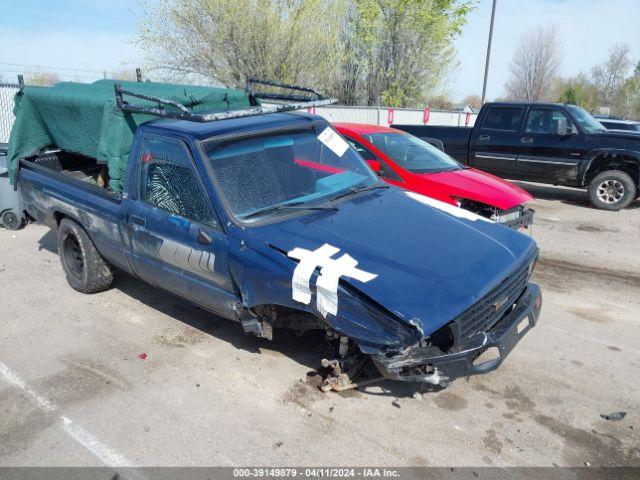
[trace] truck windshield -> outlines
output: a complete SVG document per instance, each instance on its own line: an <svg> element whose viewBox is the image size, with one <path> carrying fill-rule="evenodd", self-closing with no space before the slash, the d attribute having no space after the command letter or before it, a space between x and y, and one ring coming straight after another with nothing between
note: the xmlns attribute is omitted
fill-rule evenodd
<svg viewBox="0 0 640 480"><path fill-rule="evenodd" d="M214 177L234 216L238 219L254 220L265 215L278 215L290 209L318 208L337 197L377 183L377 177L355 151L351 149L337 133L327 128L331 137L330 141L311 130L247 137L225 141L204 141L203 146L210 161Z"/></svg>
<svg viewBox="0 0 640 480"><path fill-rule="evenodd" d="M462 168L460 164L443 152L432 145L418 138L411 135L400 133L374 133L363 135L365 139L376 147L402 168L414 173L432 173L444 171L458 170Z"/></svg>
<svg viewBox="0 0 640 480"><path fill-rule="evenodd" d="M592 133L603 132L607 129L601 125L593 116L583 109L574 105L567 105L568 110L569 110L578 124L588 133Z"/></svg>

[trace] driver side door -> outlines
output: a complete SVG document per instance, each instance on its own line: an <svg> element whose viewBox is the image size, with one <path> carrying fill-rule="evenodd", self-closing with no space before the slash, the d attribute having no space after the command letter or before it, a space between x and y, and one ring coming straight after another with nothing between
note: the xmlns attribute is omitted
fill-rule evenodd
<svg viewBox="0 0 640 480"><path fill-rule="evenodd" d="M567 113L556 107L532 107L529 111L527 116L520 141L517 163L519 177L528 180L569 185L576 182L580 162L584 157L586 152L584 135L580 132ZM563 135L558 133L558 126L566 123L567 127L566 131Z"/></svg>
<svg viewBox="0 0 640 480"><path fill-rule="evenodd" d="M232 316L235 302L229 268L228 255L228 239L222 230L209 198L198 175L193 158L187 145L180 140L156 136L144 136L139 156L137 173L139 187L128 202L126 220L131 261L136 274L147 282L171 292L207 309L225 316Z"/></svg>

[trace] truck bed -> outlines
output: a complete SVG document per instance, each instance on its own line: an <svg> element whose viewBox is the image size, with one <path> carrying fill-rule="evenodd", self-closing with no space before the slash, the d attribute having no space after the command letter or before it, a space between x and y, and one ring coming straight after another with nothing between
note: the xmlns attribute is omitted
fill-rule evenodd
<svg viewBox="0 0 640 480"><path fill-rule="evenodd" d="M119 227L122 196L107 189L98 186L97 179L102 166L92 159L64 152L55 152L55 155L48 153L26 159L20 161L19 181L26 210L37 221L57 230L61 218L67 217L75 220L87 230L97 249L109 262L126 271L130 272Z"/></svg>
<svg viewBox="0 0 640 480"><path fill-rule="evenodd" d="M394 124L392 127L406 132L414 136L431 143L432 140L441 141L445 152L463 164L468 164L468 149L472 131L472 128L464 127L437 126L415 125L398 125Z"/></svg>

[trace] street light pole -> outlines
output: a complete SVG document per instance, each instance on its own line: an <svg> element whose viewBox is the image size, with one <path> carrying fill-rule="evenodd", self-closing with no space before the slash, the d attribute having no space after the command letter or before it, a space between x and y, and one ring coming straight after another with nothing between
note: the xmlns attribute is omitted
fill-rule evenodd
<svg viewBox="0 0 640 480"><path fill-rule="evenodd" d="M497 0L493 0L492 9L488 42L486 57L485 69L481 103L484 104L485 102L487 83L489 66L492 41L496 4Z"/></svg>

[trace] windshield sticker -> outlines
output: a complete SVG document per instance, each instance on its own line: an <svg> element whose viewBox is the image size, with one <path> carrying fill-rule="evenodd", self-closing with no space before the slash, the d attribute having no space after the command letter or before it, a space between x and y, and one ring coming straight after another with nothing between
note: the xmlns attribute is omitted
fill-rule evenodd
<svg viewBox="0 0 640 480"><path fill-rule="evenodd" d="M440 210L459 218L462 218L473 221L480 220L491 223L495 223L492 220L478 215L472 212L446 203L423 195L412 192L405 192L405 194L411 198L424 204Z"/></svg>
<svg viewBox="0 0 640 480"><path fill-rule="evenodd" d="M311 303L311 294L310 285L311 277L317 267L321 268L316 285L317 308L321 315L326 318L327 314L337 315L338 309L338 300L337 291L340 277L348 277L366 283L376 278L378 274L373 274L356 268L358 262L346 253L337 258L331 258L341 250L326 243L317 249L312 251L297 247L287 253L288 257L299 260L292 277L292 300L308 305Z"/></svg>
<svg viewBox="0 0 640 480"><path fill-rule="evenodd" d="M332 128L328 127L316 138L326 146L330 149L337 155L340 157L342 157L349 147L348 143L336 132Z"/></svg>

